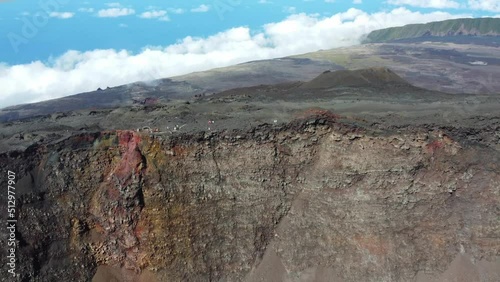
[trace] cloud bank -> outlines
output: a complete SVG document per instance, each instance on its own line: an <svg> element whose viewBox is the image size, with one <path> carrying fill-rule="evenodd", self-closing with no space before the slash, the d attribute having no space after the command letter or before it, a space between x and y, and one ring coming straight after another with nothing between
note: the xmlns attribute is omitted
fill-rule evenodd
<svg viewBox="0 0 500 282"><path fill-rule="evenodd" d="M264 25L259 32L253 31L246 27L233 28L205 38L186 37L175 44L164 47L146 47L140 53L134 54L126 50L94 50L85 52L69 51L59 57L50 59L47 63L37 61L27 64L9 66L0 62L0 107L23 103L35 102L103 88L116 86L136 81L157 79L241 63L246 61L281 57L324 49L354 45L359 43L362 36L373 30L393 26L463 17L467 15L454 15L443 12L422 13L411 11L405 8L398 8L391 11L369 14L357 9L353 9L327 17L315 15L299 14L291 15L282 21Z"/></svg>
<svg viewBox="0 0 500 282"><path fill-rule="evenodd" d="M75 14L76 13L68 12L52 12L48 15L51 17L62 19L67 19L72 18Z"/></svg>
<svg viewBox="0 0 500 282"><path fill-rule="evenodd" d="M201 13L208 12L210 9L211 8L207 5L203 4L195 8L191 9L191 12L196 12Z"/></svg>
<svg viewBox="0 0 500 282"><path fill-rule="evenodd" d="M107 9L103 9L98 11L97 15L98 17L102 17L104 18L109 17L113 18L118 17L131 15L135 13L135 10L130 8L111 8Z"/></svg>
<svg viewBox="0 0 500 282"><path fill-rule="evenodd" d="M469 0L468 2L469 6L471 9L487 11L496 12L500 12L500 1L498 0Z"/></svg>
<svg viewBox="0 0 500 282"><path fill-rule="evenodd" d="M450 0L389 0L388 2L389 4L398 5L407 5L416 7L431 8L458 8L461 6L458 2Z"/></svg>
<svg viewBox="0 0 500 282"><path fill-rule="evenodd" d="M153 10L145 12L144 12L138 16L141 18L148 19L158 19L161 21L168 21L170 20L167 14L167 11L163 10Z"/></svg>

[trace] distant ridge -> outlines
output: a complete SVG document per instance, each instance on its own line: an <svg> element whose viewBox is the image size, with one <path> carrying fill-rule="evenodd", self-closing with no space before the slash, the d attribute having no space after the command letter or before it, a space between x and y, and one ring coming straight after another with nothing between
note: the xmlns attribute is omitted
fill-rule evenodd
<svg viewBox="0 0 500 282"><path fill-rule="evenodd" d="M389 69L384 67L379 68L371 68L355 70L343 70L331 72L327 71L310 81L303 84L300 88L311 89L320 89L340 87L356 87L379 86L399 84L400 85L406 85L411 86L408 82Z"/></svg>
<svg viewBox="0 0 500 282"><path fill-rule="evenodd" d="M457 19L434 22L423 24L412 24L400 27L395 27L373 31L366 38L363 43L379 43L392 41L402 39L415 38L429 36L441 37L446 36L500 36L500 18L464 18L462 19Z"/></svg>

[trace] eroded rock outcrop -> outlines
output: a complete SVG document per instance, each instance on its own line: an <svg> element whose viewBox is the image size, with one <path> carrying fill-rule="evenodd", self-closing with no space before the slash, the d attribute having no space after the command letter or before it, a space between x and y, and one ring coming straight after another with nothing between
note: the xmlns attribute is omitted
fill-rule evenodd
<svg viewBox="0 0 500 282"><path fill-rule="evenodd" d="M16 170L22 178L18 183L19 219L19 272L23 281L104 281L113 278L126 281L410 281L441 275L459 254L467 254L473 262L484 260L494 264L500 253L500 155L494 147L461 142L449 130L414 128L398 132L387 129L363 128L339 122L331 115L304 118L283 126L260 126L249 131L188 134L164 138L128 130L77 135L55 144L34 146L23 152L12 152L0 156L2 169Z"/></svg>

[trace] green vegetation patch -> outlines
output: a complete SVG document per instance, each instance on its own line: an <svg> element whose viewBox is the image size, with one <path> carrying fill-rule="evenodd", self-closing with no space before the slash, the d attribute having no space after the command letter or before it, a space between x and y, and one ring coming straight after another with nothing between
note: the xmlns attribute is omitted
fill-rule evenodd
<svg viewBox="0 0 500 282"><path fill-rule="evenodd" d="M435 22L424 24L413 24L400 27L396 27L378 30L371 32L364 41L364 43L378 43L401 39L413 38L425 36L432 36L465 35L491 35L500 36L500 18L480 18L476 19L458 19Z"/></svg>

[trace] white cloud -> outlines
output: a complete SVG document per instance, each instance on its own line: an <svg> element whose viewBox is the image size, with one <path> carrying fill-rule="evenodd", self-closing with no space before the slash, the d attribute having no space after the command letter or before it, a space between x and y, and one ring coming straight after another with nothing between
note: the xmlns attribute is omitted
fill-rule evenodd
<svg viewBox="0 0 500 282"><path fill-rule="evenodd" d="M93 13L94 12L94 8L79 8L78 11L83 12L89 13Z"/></svg>
<svg viewBox="0 0 500 282"><path fill-rule="evenodd" d="M52 60L50 64L38 61L27 64L10 66L0 63L0 83L2 87L0 99L0 107L22 103L40 101L101 88L110 87L137 81L178 75L241 63L246 61L273 58L332 48L358 44L363 35L373 30L393 26L462 17L468 15L454 15L443 12L422 13L409 11L405 8L398 8L391 11L369 14L357 9L353 9L327 17L303 14L291 15L283 21L264 25L259 33L246 27L233 28L206 38L187 37L175 44L165 47L147 48L135 55L125 50L95 50L86 52L70 51Z"/></svg>
<svg viewBox="0 0 500 282"><path fill-rule="evenodd" d="M402 5L418 7L427 8L467 8L475 10L479 10L493 12L500 12L500 0L468 0L466 4L461 4L457 1L451 0L388 0L387 3L394 5ZM354 0L354 4L358 1L360 2L363 0ZM333 2L335 0L324 0L329 1Z"/></svg>
<svg viewBox="0 0 500 282"><path fill-rule="evenodd" d="M500 0L469 0L468 2L471 9L477 10L481 10L495 12L500 12Z"/></svg>
<svg viewBox="0 0 500 282"><path fill-rule="evenodd" d="M111 8L107 9L103 9L98 11L98 17L119 17L124 16L131 15L135 13L135 10L130 8Z"/></svg>
<svg viewBox="0 0 500 282"><path fill-rule="evenodd" d="M405 5L417 7L428 8L458 8L461 6L458 2L450 0L388 0L389 5L390 4L397 5Z"/></svg>
<svg viewBox="0 0 500 282"><path fill-rule="evenodd" d="M141 18L148 19L158 19L161 21L168 21L170 20L168 16L167 15L167 11L163 10L154 10L150 11L144 12L138 16Z"/></svg>
<svg viewBox="0 0 500 282"><path fill-rule="evenodd" d="M191 9L191 12L196 12L200 13L207 12L211 9L210 8L208 5L203 4L195 8Z"/></svg>
<svg viewBox="0 0 500 282"><path fill-rule="evenodd" d="M105 5L109 7L121 7L121 4L117 2L113 2L111 3L106 3Z"/></svg>
<svg viewBox="0 0 500 282"><path fill-rule="evenodd" d="M48 15L51 17L62 19L67 19L72 18L75 14L71 12L52 12Z"/></svg>
<svg viewBox="0 0 500 282"><path fill-rule="evenodd" d="M185 12L184 9L180 8L169 8L167 9L170 13L177 14L183 14Z"/></svg>
<svg viewBox="0 0 500 282"><path fill-rule="evenodd" d="M353 4L362 4L362 0L353 0Z"/></svg>

